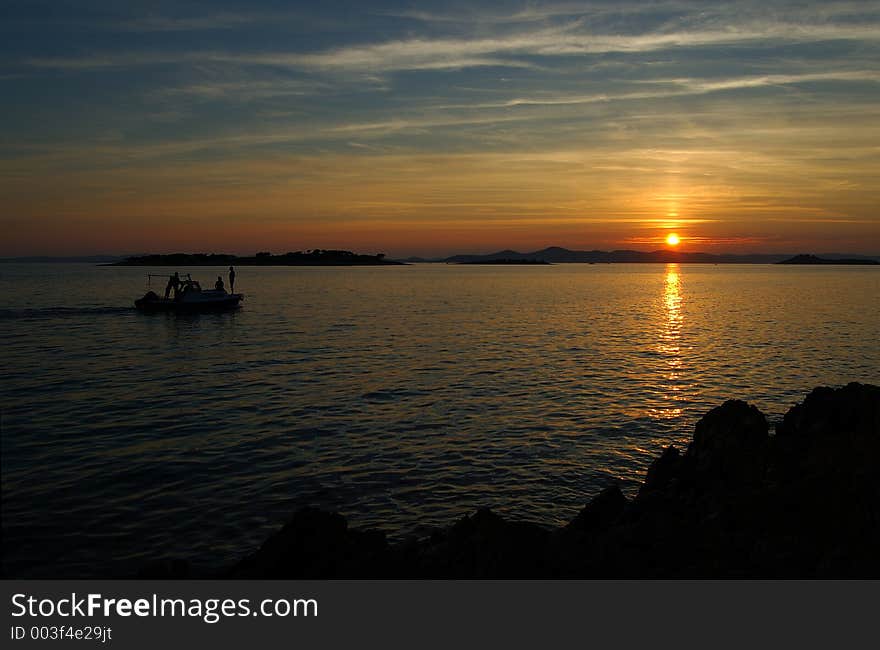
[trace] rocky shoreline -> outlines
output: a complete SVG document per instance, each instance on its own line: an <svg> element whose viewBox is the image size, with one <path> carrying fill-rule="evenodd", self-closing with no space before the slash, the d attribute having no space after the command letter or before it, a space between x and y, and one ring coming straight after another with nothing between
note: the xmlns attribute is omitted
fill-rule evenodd
<svg viewBox="0 0 880 650"><path fill-rule="evenodd" d="M771 436L767 419L757 408L735 399L711 410L697 423L692 441L683 452L669 446L652 464L637 495L629 500L616 485L607 487L564 527L551 529L527 522L508 521L489 510L481 510L429 535L391 545L381 531L350 528L341 515L310 508L301 509L254 553L218 573L223 577L250 578L880 578L880 470L880 387L853 383L841 388L817 388L786 414ZM144 577L186 576L187 566L162 564L145 570Z"/></svg>

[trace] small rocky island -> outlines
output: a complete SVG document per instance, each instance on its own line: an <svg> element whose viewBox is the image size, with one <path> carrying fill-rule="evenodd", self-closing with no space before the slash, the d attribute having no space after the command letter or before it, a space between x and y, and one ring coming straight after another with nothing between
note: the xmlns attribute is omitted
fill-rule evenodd
<svg viewBox="0 0 880 650"><path fill-rule="evenodd" d="M354 266L402 265L402 262L387 259L383 253L374 255L358 254L343 250L333 250L316 249L275 255L269 252L260 252L253 256L239 256L228 254L183 253L165 254L157 254L129 257L112 265L118 266L168 266L172 267L191 266Z"/></svg>
<svg viewBox="0 0 880 650"><path fill-rule="evenodd" d="M777 262L777 264L796 265L880 265L878 261L866 258L849 258L833 259L823 258L810 254L800 254L791 258Z"/></svg>
<svg viewBox="0 0 880 650"><path fill-rule="evenodd" d="M391 544L382 531L350 528L342 515L310 508L301 509L257 550L234 565L207 575L240 578L879 578L880 570L880 481L877 467L880 456L880 387L853 383L841 388L815 388L802 403L791 408L770 436L767 418L755 407L736 399L710 410L696 425L692 441L684 451L669 446L652 464L637 495L628 499L615 484L596 495L567 525L553 530L530 522L510 521L485 508L429 535ZM200 575L181 561L145 567L141 577L180 577Z"/></svg>

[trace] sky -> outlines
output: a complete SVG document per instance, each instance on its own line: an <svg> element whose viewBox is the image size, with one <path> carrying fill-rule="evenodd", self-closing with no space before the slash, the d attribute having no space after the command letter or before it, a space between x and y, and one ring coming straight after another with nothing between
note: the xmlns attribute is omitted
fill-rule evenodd
<svg viewBox="0 0 880 650"><path fill-rule="evenodd" d="M330 247L407 256L545 248L656 250L669 232L679 233L683 250L715 252L880 252L880 2L618 0L611 2L273 2L0 0L0 256L162 252L278 252Z"/></svg>

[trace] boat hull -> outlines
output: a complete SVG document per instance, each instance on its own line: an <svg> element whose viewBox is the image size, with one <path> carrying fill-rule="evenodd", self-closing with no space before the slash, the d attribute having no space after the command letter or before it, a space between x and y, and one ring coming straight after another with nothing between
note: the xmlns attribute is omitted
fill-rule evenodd
<svg viewBox="0 0 880 650"><path fill-rule="evenodd" d="M135 301L135 307L139 310L145 312L183 312L187 313L221 311L231 310L239 307L243 298L243 294L226 294L222 296L213 296L192 300L183 299L179 300L167 299L148 294L142 298Z"/></svg>

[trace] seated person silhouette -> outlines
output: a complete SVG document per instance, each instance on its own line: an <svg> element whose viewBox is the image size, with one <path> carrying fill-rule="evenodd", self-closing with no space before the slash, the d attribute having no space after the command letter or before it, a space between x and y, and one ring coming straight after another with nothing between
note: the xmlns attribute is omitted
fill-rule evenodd
<svg viewBox="0 0 880 650"><path fill-rule="evenodd" d="M224 291L225 289L223 281L221 277L219 275L215 284L215 289L219 291Z"/></svg>

